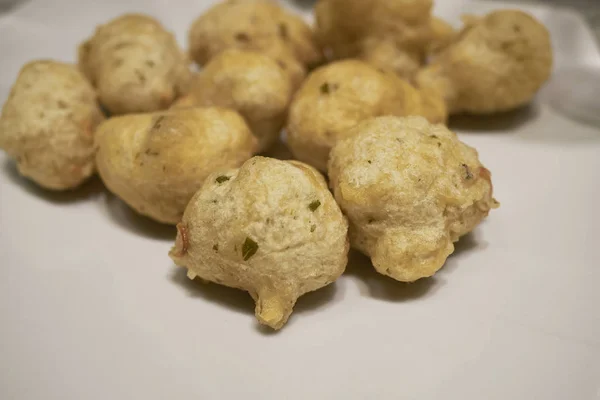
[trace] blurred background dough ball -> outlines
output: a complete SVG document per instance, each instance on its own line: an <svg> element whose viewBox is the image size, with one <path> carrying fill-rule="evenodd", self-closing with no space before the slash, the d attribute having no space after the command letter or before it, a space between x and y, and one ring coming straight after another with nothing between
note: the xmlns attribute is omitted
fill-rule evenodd
<svg viewBox="0 0 600 400"><path fill-rule="evenodd" d="M275 1L265 0L250 0L244 1L228 0L216 4L195 20L189 32L190 54L192 59L200 65L208 63L211 59L224 50L234 48L258 52L268 55L277 61L290 71L297 87L306 69L322 62L322 53L316 42L311 27L298 16L293 14L281 7Z"/></svg>
<svg viewBox="0 0 600 400"><path fill-rule="evenodd" d="M168 108L176 98L186 92L191 76L188 59L178 45L173 35L169 32L156 20L147 16L135 14L128 14L119 17L97 28L93 36L79 47L79 66L98 91L101 103L111 114L119 114L156 111Z"/></svg>
<svg viewBox="0 0 600 400"><path fill-rule="evenodd" d="M486 114L507 111L529 103L541 87L549 78L552 70L553 56L550 36L545 26L531 16L521 11L502 10L493 12L481 18L469 16L465 19L466 25L455 40L436 56L431 64L418 73L417 82L420 87L438 91L445 99L452 114L464 112L478 114Z"/></svg>
<svg viewBox="0 0 600 400"><path fill-rule="evenodd" d="M359 58L372 63L377 67L391 70L406 79L411 79L420 67L424 64L429 44L433 38L431 19L432 0L373 0L369 1L359 0L319 0L315 8L316 28L318 40L331 59Z"/></svg>
<svg viewBox="0 0 600 400"><path fill-rule="evenodd" d="M288 73L279 66L276 61L263 54L243 50L231 49L223 52L213 58L193 80L189 95L176 102L175 108L195 106L219 106L236 110L246 119L252 132L257 138L259 142L259 151L266 151L278 138L286 118L288 109L293 93L293 85Z"/></svg>

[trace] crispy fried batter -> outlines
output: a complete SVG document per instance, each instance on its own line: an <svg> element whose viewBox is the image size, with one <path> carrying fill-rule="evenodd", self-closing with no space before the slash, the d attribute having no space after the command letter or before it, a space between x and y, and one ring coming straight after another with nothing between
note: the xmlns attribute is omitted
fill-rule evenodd
<svg viewBox="0 0 600 400"><path fill-rule="evenodd" d="M339 141L332 150L329 165L329 179L336 199L350 222L350 239L353 246L370 256L376 270L397 280L409 282L432 275L441 268L454 249L453 242L472 230L498 203L492 198L492 186L489 171L482 166L474 149L461 142L455 134L442 125L433 125L420 117L381 117L368 120L356 126L346 139Z"/></svg>
<svg viewBox="0 0 600 400"><path fill-rule="evenodd" d="M278 330L285 324L298 297L332 283L342 274L347 263L348 244L347 223L320 173L311 167L296 161L283 161L262 157L256 157L247 161L241 168L211 175L192 199L185 211L182 222L188 231L179 230L177 241L170 254L176 264L188 268L190 277L199 277L208 281L248 291L256 303L256 317L261 323ZM182 252L183 235L187 235L187 252Z"/></svg>
<svg viewBox="0 0 600 400"><path fill-rule="evenodd" d="M0 121L0 147L16 160L19 172L47 189L58 190L70 189L79 185L94 173L94 149L93 144L94 130L104 117L97 103L95 91L75 66L48 60L30 62L23 67L2 110Z"/></svg>
<svg viewBox="0 0 600 400"><path fill-rule="evenodd" d="M134 114L110 119L99 127L96 136L97 155L96 160L98 171L107 188L139 213L164 223L175 224L180 221L186 206L192 196L201 186L207 176L217 170L237 167L251 157L256 148L256 141L242 117L234 111L218 108L191 108L180 110L172 110L148 114Z"/></svg>

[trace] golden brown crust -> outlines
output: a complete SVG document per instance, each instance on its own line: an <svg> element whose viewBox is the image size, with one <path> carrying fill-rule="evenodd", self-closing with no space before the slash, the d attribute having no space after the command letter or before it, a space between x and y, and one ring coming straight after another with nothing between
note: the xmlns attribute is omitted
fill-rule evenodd
<svg viewBox="0 0 600 400"><path fill-rule="evenodd" d="M178 223L188 202L209 174L217 170L237 167L250 157L256 149L256 141L242 117L234 111L212 107L164 111L150 114L134 114L110 119L98 128L96 139L97 152L96 159L98 171L107 188L139 213L164 223L173 224Z"/></svg>
<svg viewBox="0 0 600 400"><path fill-rule="evenodd" d="M165 30L160 23L151 17L135 14L126 14L98 27L94 35L79 47L79 64L81 69L97 89L103 106L113 114L119 114L156 111L168 108L179 95L185 93L191 77L188 59L177 44L173 35Z"/></svg>
<svg viewBox="0 0 600 400"><path fill-rule="evenodd" d="M317 25L317 36L326 53L330 54L335 59L360 58L386 70L392 70L404 78L411 79L425 59L428 44L432 36L430 23L432 0L374 0L370 1L358 0L319 0L315 9Z"/></svg>
<svg viewBox="0 0 600 400"><path fill-rule="evenodd" d="M322 54L314 39L312 30L301 18L288 12L273 1L265 0L230 0L219 3L211 8L194 22L189 33L190 51L191 58L201 65L205 64L211 59L224 50L233 48L258 52L268 55L294 72L296 78L294 82L298 82L299 75L303 75L302 69L320 63L322 59Z"/></svg>
<svg viewBox="0 0 600 400"><path fill-rule="evenodd" d="M466 26L454 42L436 57L432 64L422 70L417 77L418 85L431 90L436 90L445 98L451 113L465 112L483 114L507 111L529 103L551 74L553 57L549 33L543 25L531 16L521 11L503 10L493 12L482 18L469 17L465 19Z"/></svg>
<svg viewBox="0 0 600 400"><path fill-rule="evenodd" d="M354 128L347 138L338 142L332 150L329 165L329 179L336 199L350 222L350 239L353 246L370 256L377 271L400 281L409 282L432 275L443 266L446 259L453 251L453 242L472 230L498 203L492 198L492 186L489 171L482 166L474 149L459 141L455 134L442 125L433 125L420 117L380 117L365 121Z"/></svg>
<svg viewBox="0 0 600 400"><path fill-rule="evenodd" d="M79 185L94 173L94 164L93 132L104 117L96 101L96 94L91 86L75 66L48 60L30 62L22 68L6 102L3 107L0 119L0 147L16 160L19 172L47 189L58 190L70 189Z"/></svg>
<svg viewBox="0 0 600 400"><path fill-rule="evenodd" d="M187 228L187 253L181 250L185 242L181 229L170 255L177 265L187 267L190 278L199 277L208 281L248 291L256 302L256 317L261 323L278 330L285 324L298 297L332 283L342 274L346 266L348 249L347 222L328 189L322 175L311 167L295 161L290 162L255 156L246 162L241 168L211 175L186 208L182 223Z"/></svg>
<svg viewBox="0 0 600 400"><path fill-rule="evenodd" d="M262 54L243 50L229 49L214 57L192 81L190 95L182 98L175 103L175 108L180 108L194 106L217 106L233 109L240 113L246 120L250 128L259 141L258 151L262 152L268 149L278 138L287 115L287 110L293 94L293 85L288 73L281 68L272 58Z"/></svg>
<svg viewBox="0 0 600 400"><path fill-rule="evenodd" d="M428 55L435 55L441 52L456 40L458 36L458 32L447 22L440 18L436 17L432 17L430 22L431 34L431 38L427 46L427 51Z"/></svg>
<svg viewBox="0 0 600 400"><path fill-rule="evenodd" d="M378 70L364 62L356 60L344 60L327 65L316 70L309 76L295 95L290 108L287 130L289 147L296 158L325 172L330 149L338 140L346 136L352 127L363 120L376 116L389 115L420 115L428 117L432 122L445 122L447 113L442 98L435 93L426 93L418 90L392 73Z"/></svg>

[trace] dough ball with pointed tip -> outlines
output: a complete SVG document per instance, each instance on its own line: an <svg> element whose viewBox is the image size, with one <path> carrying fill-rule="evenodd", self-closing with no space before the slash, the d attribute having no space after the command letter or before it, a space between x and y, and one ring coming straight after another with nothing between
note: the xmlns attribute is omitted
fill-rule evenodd
<svg viewBox="0 0 600 400"><path fill-rule="evenodd" d="M319 289L335 281L346 269L348 248L347 221L328 189L324 177L310 166L296 161L283 161L262 157L253 157L239 168L212 174L191 200L178 227L177 242L169 254L175 263L188 269L188 276L247 291L256 302L256 316L260 323L278 330L286 323L298 298L305 293Z"/></svg>

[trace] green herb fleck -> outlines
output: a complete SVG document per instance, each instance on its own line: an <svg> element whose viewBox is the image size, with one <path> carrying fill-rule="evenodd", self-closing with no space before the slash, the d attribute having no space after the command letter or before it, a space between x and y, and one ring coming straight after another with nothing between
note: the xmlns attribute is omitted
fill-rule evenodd
<svg viewBox="0 0 600 400"><path fill-rule="evenodd" d="M134 74L135 73L137 77L141 84L146 82L146 78L142 72L138 70L134 70Z"/></svg>
<svg viewBox="0 0 600 400"><path fill-rule="evenodd" d="M465 179L469 180L472 179L473 179L473 175L468 165L466 164L462 164L462 166L465 170Z"/></svg>
<svg viewBox="0 0 600 400"><path fill-rule="evenodd" d="M154 130L161 128L162 121L166 118L164 115L161 115L155 120L151 129Z"/></svg>
<svg viewBox="0 0 600 400"><path fill-rule="evenodd" d="M213 246L213 250L215 251L218 251L219 247L218 244L216 244Z"/></svg>
<svg viewBox="0 0 600 400"><path fill-rule="evenodd" d="M312 225L311 226L310 231L311 233L315 231L316 229L316 225L314 224Z"/></svg>
<svg viewBox="0 0 600 400"><path fill-rule="evenodd" d="M315 200L309 204L309 209L314 212L315 211L320 207L321 203L319 200Z"/></svg>
<svg viewBox="0 0 600 400"><path fill-rule="evenodd" d="M332 93L331 92L332 88L330 84L326 82L325 83L321 85L321 93L326 94Z"/></svg>
<svg viewBox="0 0 600 400"><path fill-rule="evenodd" d="M245 262L249 259L257 252L258 248L258 244L254 241L248 237L247 237L244 242L242 246L242 256Z"/></svg>
<svg viewBox="0 0 600 400"><path fill-rule="evenodd" d="M240 42L248 43L250 41L250 37L247 33L243 32L240 32L235 35L235 39Z"/></svg>
<svg viewBox="0 0 600 400"><path fill-rule="evenodd" d="M282 23L281 22L278 26L279 30L279 34L281 38L286 39L288 38L288 29L286 25Z"/></svg>
<svg viewBox="0 0 600 400"><path fill-rule="evenodd" d="M220 184L229 180L230 180L230 177L222 175L223 176L220 176L216 178L216 182Z"/></svg>
<svg viewBox="0 0 600 400"><path fill-rule="evenodd" d="M372 164L372 160L368 160L368 163L371 164Z"/></svg>

